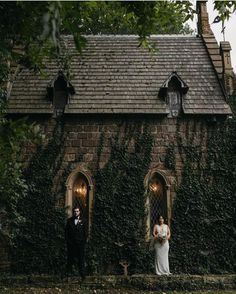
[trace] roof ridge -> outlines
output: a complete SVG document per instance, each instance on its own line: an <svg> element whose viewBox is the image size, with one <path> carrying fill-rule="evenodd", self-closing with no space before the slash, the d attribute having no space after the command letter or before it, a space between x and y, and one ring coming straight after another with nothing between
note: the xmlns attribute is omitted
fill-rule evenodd
<svg viewBox="0 0 236 294"><path fill-rule="evenodd" d="M87 35L85 34L81 36L83 36L87 38L95 38L93 37L100 38L105 38L103 37L112 38L139 38L139 35L131 34L95 34L91 34ZM153 34L149 36L146 37L149 38L154 38L159 37L157 38L179 37L177 38L181 37L185 38L189 37L193 38L197 38L199 37L198 35L188 34ZM73 35L63 35L63 37L73 37Z"/></svg>

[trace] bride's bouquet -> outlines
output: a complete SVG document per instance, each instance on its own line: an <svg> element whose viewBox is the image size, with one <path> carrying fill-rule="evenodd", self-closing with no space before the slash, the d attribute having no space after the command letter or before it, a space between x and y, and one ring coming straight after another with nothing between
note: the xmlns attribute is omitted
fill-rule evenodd
<svg viewBox="0 0 236 294"><path fill-rule="evenodd" d="M163 243L167 240L167 236L166 233L162 232L164 233L158 235L158 241L162 244Z"/></svg>

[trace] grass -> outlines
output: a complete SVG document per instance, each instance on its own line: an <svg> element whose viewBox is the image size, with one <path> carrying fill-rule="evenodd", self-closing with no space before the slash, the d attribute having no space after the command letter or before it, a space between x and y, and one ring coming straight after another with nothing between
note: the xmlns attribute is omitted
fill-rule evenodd
<svg viewBox="0 0 236 294"><path fill-rule="evenodd" d="M5 294L68 294L72 293L87 294L136 294L140 293L145 294L187 294L185 293L194 294L236 294L236 290L226 291L221 290L217 291L218 290L202 291L184 291L186 292L169 291L165 292L161 291L159 292L155 291L145 291L133 289L128 289L124 288L114 289L113 288L109 289L83 289L78 285L77 287L67 285L69 286L57 287L4 287L0 287L0 294L4 293Z"/></svg>
<svg viewBox="0 0 236 294"><path fill-rule="evenodd" d="M235 274L222 276L205 276L204 278L197 276L176 276L160 279L153 276L139 275L129 278L128 280L122 276L88 276L85 281L82 282L80 278L76 277L66 278L62 278L57 276L43 275L34 275L29 277L24 275L16 276L12 276L8 275L4 276L0 274L0 294L71 294L75 293L84 294L187 294L236 294L236 290L226 290L235 286L236 276ZM202 289L213 289L211 290L204 290L192 291L195 289ZM159 291L154 291L155 288ZM189 290L182 290L184 289L191 289ZM178 291L174 289L179 289Z"/></svg>

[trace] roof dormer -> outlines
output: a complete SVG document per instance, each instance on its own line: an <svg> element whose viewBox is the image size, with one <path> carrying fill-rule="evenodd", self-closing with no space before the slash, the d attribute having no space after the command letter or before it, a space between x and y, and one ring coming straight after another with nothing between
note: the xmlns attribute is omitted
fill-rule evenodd
<svg viewBox="0 0 236 294"><path fill-rule="evenodd" d="M71 95L75 94L75 92L74 88L70 82L69 82L65 76L62 71L59 71L56 77L48 84L47 89L47 98L51 101L54 108L54 113L57 115L62 114L64 111L65 107L67 104Z"/></svg>
<svg viewBox="0 0 236 294"><path fill-rule="evenodd" d="M165 99L165 101L169 108L169 113L168 117L175 117L179 116L182 111L182 104L183 98L187 93L189 88L188 86L181 78L177 73L178 72L172 72L168 79L164 82L159 91L159 97L163 99Z"/></svg>

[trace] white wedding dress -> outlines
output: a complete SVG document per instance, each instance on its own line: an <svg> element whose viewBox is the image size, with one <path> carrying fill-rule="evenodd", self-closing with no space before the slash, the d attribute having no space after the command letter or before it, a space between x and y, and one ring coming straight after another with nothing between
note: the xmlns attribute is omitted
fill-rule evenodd
<svg viewBox="0 0 236 294"><path fill-rule="evenodd" d="M170 274L169 267L169 261L168 257L169 249L169 243L167 239L161 243L158 241L155 242L155 270L157 275L168 275ZM156 225L158 234L160 236L167 238L167 234L168 226L164 224L162 226Z"/></svg>

